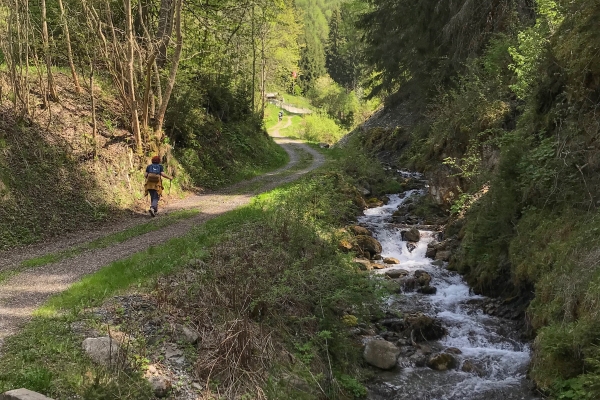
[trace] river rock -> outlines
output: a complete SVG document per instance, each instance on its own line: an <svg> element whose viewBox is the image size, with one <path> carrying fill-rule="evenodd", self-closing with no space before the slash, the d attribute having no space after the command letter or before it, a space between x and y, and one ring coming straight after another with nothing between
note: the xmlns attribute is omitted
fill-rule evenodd
<svg viewBox="0 0 600 400"><path fill-rule="evenodd" d="M456 368L457 362L453 355L446 353L440 353L442 354L437 354L430 357L427 363L427 366L432 369L440 371L444 371Z"/></svg>
<svg viewBox="0 0 600 400"><path fill-rule="evenodd" d="M443 251L437 251L435 257L436 260L448 262L451 256L451 251L445 250L441 250Z"/></svg>
<svg viewBox="0 0 600 400"><path fill-rule="evenodd" d="M475 364L475 363L470 360L465 360L462 365L461 369L463 372L472 373L482 377L486 374L485 373L482 368L481 368Z"/></svg>
<svg viewBox="0 0 600 400"><path fill-rule="evenodd" d="M387 318L380 321L379 324L389 330L395 332L403 332L405 329L405 324L403 319L399 318Z"/></svg>
<svg viewBox="0 0 600 400"><path fill-rule="evenodd" d="M392 369L395 365L400 352L399 348L387 341L378 339L375 339L370 341L366 344L363 356L366 362L371 365L384 370Z"/></svg>
<svg viewBox="0 0 600 400"><path fill-rule="evenodd" d="M450 347L448 348L447 348L443 351L446 353L457 355L462 354L462 351L459 349L455 347Z"/></svg>
<svg viewBox="0 0 600 400"><path fill-rule="evenodd" d="M406 276L401 279L402 290L406 292L411 292L415 290L419 287L419 285L417 281L414 277L410 277Z"/></svg>
<svg viewBox="0 0 600 400"><path fill-rule="evenodd" d="M185 357L182 350L178 348L175 344L167 343L164 347L165 354L165 358L170 362L177 365L182 365L185 361Z"/></svg>
<svg viewBox="0 0 600 400"><path fill-rule="evenodd" d="M435 258L437 251L435 248L428 248L425 255L426 257L431 259L435 259Z"/></svg>
<svg viewBox="0 0 600 400"><path fill-rule="evenodd" d="M199 339L199 334L194 330L186 326L177 324L176 329L176 333L177 340L182 341L186 343L192 344L196 344Z"/></svg>
<svg viewBox="0 0 600 400"><path fill-rule="evenodd" d="M379 336L385 340L391 342L396 342L399 338L398 334L394 332L390 331L384 331L379 333Z"/></svg>
<svg viewBox="0 0 600 400"><path fill-rule="evenodd" d="M21 389L16 389L8 391L3 394L0 394L0 400L52 400L52 399L43 395L24 388L19 388Z"/></svg>
<svg viewBox="0 0 600 400"><path fill-rule="evenodd" d="M398 264L400 263L398 259L389 257L387 257L383 259L383 262L386 264Z"/></svg>
<svg viewBox="0 0 600 400"><path fill-rule="evenodd" d="M150 376L148 380L153 391L155 396L159 398L167 397L171 389L172 385L170 380L163 376Z"/></svg>
<svg viewBox="0 0 600 400"><path fill-rule="evenodd" d="M370 198L365 202L367 202L367 206L370 208L375 208L380 207L384 205L384 202L381 200L377 198Z"/></svg>
<svg viewBox="0 0 600 400"><path fill-rule="evenodd" d="M394 270L389 270L385 272L385 275L393 279L397 279L408 275L409 272L405 270L401 269L392 269Z"/></svg>
<svg viewBox="0 0 600 400"><path fill-rule="evenodd" d="M428 286L421 287L417 289L417 292L422 294L429 295L434 295L437 293L437 289L436 287L427 285Z"/></svg>
<svg viewBox="0 0 600 400"><path fill-rule="evenodd" d="M370 187L368 183L365 183L361 186L356 186L356 189L364 196L368 196L372 194Z"/></svg>
<svg viewBox="0 0 600 400"><path fill-rule="evenodd" d="M117 341L109 337L100 337L96 338L86 338L82 343L82 347L83 349L93 361L101 365L108 366L113 365L117 362L120 355L120 347Z"/></svg>
<svg viewBox="0 0 600 400"><path fill-rule="evenodd" d="M412 252L415 248L416 250L417 244L413 242L408 242L407 245L407 251L408 249L409 253L413 253Z"/></svg>
<svg viewBox="0 0 600 400"><path fill-rule="evenodd" d="M433 241L429 243L427 247L426 256L428 258L434 259L438 250L438 243L437 241Z"/></svg>
<svg viewBox="0 0 600 400"><path fill-rule="evenodd" d="M426 355L420 352L417 352L410 357L410 361L414 364L415 367L421 368L426 366L429 359L430 358Z"/></svg>
<svg viewBox="0 0 600 400"><path fill-rule="evenodd" d="M377 254L381 253L382 247L379 241L374 238L370 236L364 235L356 235L356 241L358 246L362 251L365 256L368 254L370 259Z"/></svg>
<svg viewBox="0 0 600 400"><path fill-rule="evenodd" d="M417 270L416 272L415 270L414 276L420 286L428 286L430 283L432 279L430 275L425 271L421 270Z"/></svg>
<svg viewBox="0 0 600 400"><path fill-rule="evenodd" d="M404 241L411 242L419 242L421 236L419 230L415 228L413 228L407 231L402 231L402 238Z"/></svg>
<svg viewBox="0 0 600 400"><path fill-rule="evenodd" d="M415 341L418 342L441 339L447 332L440 322L430 317L423 314L413 314L406 317L405 320L408 332Z"/></svg>
<svg viewBox="0 0 600 400"><path fill-rule="evenodd" d="M349 228L355 235L361 235L372 236L372 233L366 228L358 225L354 225Z"/></svg>
<svg viewBox="0 0 600 400"><path fill-rule="evenodd" d="M346 253L350 252L353 248L353 246L348 240L344 239L342 239L338 244L338 249L343 252Z"/></svg>
<svg viewBox="0 0 600 400"><path fill-rule="evenodd" d="M353 262L358 266L360 270L365 271L371 271L373 268L372 264L369 260L361 259L354 259Z"/></svg>

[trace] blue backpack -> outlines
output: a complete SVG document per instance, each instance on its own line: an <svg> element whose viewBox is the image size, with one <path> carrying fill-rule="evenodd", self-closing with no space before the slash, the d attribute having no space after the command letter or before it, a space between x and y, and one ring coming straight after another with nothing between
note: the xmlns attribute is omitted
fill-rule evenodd
<svg viewBox="0 0 600 400"><path fill-rule="evenodd" d="M152 164L148 166L147 170L148 174L147 178L147 182L151 182L153 183L160 182L161 178L161 169L162 169L160 164Z"/></svg>

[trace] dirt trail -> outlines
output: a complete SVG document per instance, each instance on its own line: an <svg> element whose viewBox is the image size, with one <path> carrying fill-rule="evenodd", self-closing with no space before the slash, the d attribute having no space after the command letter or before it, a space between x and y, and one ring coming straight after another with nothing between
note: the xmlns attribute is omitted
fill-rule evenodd
<svg viewBox="0 0 600 400"><path fill-rule="evenodd" d="M277 143L281 145L290 156L290 162L284 167L275 171L215 192L191 196L170 206L169 209L187 209L200 208L200 214L156 231L137 236L108 248L87 251L69 259L24 271L0 284L0 349L5 338L15 333L48 298L67 289L71 284L113 262L127 257L144 250L151 246L163 243L171 239L185 235L190 229L222 214L249 203L253 195L270 190L280 185L294 180L322 165L324 161L323 155L299 141L281 137L278 131L282 128L280 122L273 129L272 135ZM10 260L5 258L0 266L0 270L16 266L21 260L32 257L32 253L24 249L15 251ZM304 151L313 155L312 163L306 168L290 173L290 169L297 165L300 159L299 151ZM59 245L49 244L46 248L40 247L38 254L50 253L60 248L68 248L68 241ZM104 231L98 237L108 234ZM286 126L291 125L291 117Z"/></svg>

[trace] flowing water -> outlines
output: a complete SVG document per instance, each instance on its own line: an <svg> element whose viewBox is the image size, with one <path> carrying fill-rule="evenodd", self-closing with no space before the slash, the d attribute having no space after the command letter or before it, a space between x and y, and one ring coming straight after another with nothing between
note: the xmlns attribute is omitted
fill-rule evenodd
<svg viewBox="0 0 600 400"><path fill-rule="evenodd" d="M538 398L532 392L526 373L530 358L530 350L527 344L521 342L512 321L498 318L484 314L481 308L484 297L472 294L469 288L459 275L439 266L432 265L432 260L425 257L427 245L439 233L421 230L421 239L412 251L408 250L407 243L401 240L400 228L392 224L392 214L409 196L421 196L423 192L415 190L402 195L392 195L388 204L382 207L367 210L359 220L360 224L370 229L383 246L382 256L397 258L401 263L387 269L403 269L409 271L424 270L432 276L431 285L437 288L436 295L426 295L414 292L404 293L392 296L388 302L389 309L404 313L420 312L440 320L449 333L433 345L437 348L458 348L461 353L455 356L458 362L458 368L448 371L436 371L426 367L416 367L409 357L400 356L397 367L392 371L380 372L376 383L369 388L369 400L389 399L394 400L532 400ZM466 362L477 367L477 373L461 371L461 366ZM377 272L385 273L386 269Z"/></svg>

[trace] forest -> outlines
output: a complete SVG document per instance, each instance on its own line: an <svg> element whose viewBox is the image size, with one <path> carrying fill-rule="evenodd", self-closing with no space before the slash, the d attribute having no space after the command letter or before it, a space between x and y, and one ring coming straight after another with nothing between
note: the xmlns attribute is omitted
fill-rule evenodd
<svg viewBox="0 0 600 400"><path fill-rule="evenodd" d="M423 172L440 194L436 202L452 216L445 233L460 240L448 266L462 275L474 291L524 308L527 336L532 342L532 361L528 374L542 395L555 399L594 399L600 397L600 314L597 307L600 296L600 117L597 111L600 100L600 0L458 0L453 2L393 0L3 0L0 4L0 185L0 249L29 244L116 217L141 198L142 166L156 153L175 176L173 192L221 187L284 165L286 156L265 133L265 122L275 114L266 94L315 110L294 127L296 137L332 145L349 132L365 152L389 166ZM56 196L48 196L44 186L53 181Z"/></svg>

